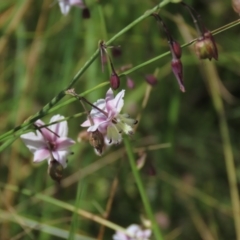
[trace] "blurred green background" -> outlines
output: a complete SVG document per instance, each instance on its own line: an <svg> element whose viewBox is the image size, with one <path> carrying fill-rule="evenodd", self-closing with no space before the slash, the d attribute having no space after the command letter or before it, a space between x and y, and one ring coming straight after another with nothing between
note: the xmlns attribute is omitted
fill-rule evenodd
<svg viewBox="0 0 240 240"><path fill-rule="evenodd" d="M127 89L125 76L121 78L121 88L126 89L124 111L136 118L141 112L141 118L136 132L131 138L132 148L152 147L154 149L146 150L147 158L145 166L140 170L151 205L166 240L181 239L236 239L230 192L235 190L229 187L228 180L236 173L239 188L240 170L239 165L240 97L240 36L239 25L215 36L219 52L219 61L199 61L192 50L192 46L183 49L182 61L184 68L184 78L186 93L181 93L170 67L171 57L167 56L130 74L135 83L135 89ZM82 19L80 9L73 7L67 17L61 14L58 4L53 4L53 0L9 0L0 2L0 132L3 133L13 128L38 111L63 89L67 86L76 73L97 49L99 40L108 40L123 28L160 2L139 0L85 1L91 12L91 19ZM108 202L110 206L108 220L125 227L133 223L141 224L141 218L147 218L122 144L110 148L100 157L95 154L91 146L86 142L77 143L73 148L74 155L69 157L69 162L61 187L50 179L47 173L47 161L37 165L32 162L32 155L19 139L0 154L0 176L1 186L0 239L60 239L57 234L62 230L66 230L66 239L77 239L72 233L90 237L82 239L112 239L113 230L106 228L103 236L100 238L100 225L89 219L85 219L62 208L7 189L7 184L29 189L35 193L42 192L57 199L95 214L105 216ZM117 70L127 64L138 65L169 50L167 41L163 31L159 29L154 19L149 17L124 34L112 43L113 46L121 46L122 55L112 59ZM160 10L160 15L169 28L174 38L182 44L188 42L197 37L192 20L187 10L177 4L170 4ZM233 12L230 1L193 1L185 1L196 9L209 30L214 30L237 19L238 15ZM81 93L109 79L108 67L102 74L100 57L94 62L74 86L77 93ZM71 115L84 111L78 101L74 102L43 119L46 123L53 114ZM69 120L69 136L76 140L79 132L83 130L80 126L85 117ZM87 99L93 102L104 97L109 85L87 94ZM158 84L152 88L145 82L145 75L157 73ZM227 175L226 163L232 163L231 152L235 162L234 172L230 170ZM146 106L142 109L142 104L146 92L150 93ZM149 165L154 167L157 175L149 176ZM33 221L39 230L34 230L30 222L24 223L24 218ZM45 232L46 226L55 228ZM46 224L45 228L38 224Z"/></svg>

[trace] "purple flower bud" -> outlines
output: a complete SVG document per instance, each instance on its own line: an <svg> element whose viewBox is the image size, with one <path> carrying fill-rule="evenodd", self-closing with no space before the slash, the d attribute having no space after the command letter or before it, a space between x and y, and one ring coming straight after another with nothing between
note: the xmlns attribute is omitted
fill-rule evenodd
<svg viewBox="0 0 240 240"><path fill-rule="evenodd" d="M135 83L134 82L131 78L127 77L127 85L129 89L133 89L135 87Z"/></svg>
<svg viewBox="0 0 240 240"><path fill-rule="evenodd" d="M92 146L96 149L99 154L102 154L103 149L105 145L104 142L104 138L101 132L97 130L93 132L90 132L89 141Z"/></svg>
<svg viewBox="0 0 240 240"><path fill-rule="evenodd" d="M114 47L111 49L112 55L115 59L116 58L120 56L121 56L122 52L120 48L121 47Z"/></svg>
<svg viewBox="0 0 240 240"><path fill-rule="evenodd" d="M172 70L177 80L181 91L184 92L185 92L185 89L183 81L183 71L182 64L180 59L172 59L171 64Z"/></svg>
<svg viewBox="0 0 240 240"><path fill-rule="evenodd" d="M148 75L147 76L146 74L145 79L149 85L150 84L151 86L155 86L158 82L157 78L153 75L151 74Z"/></svg>
<svg viewBox="0 0 240 240"><path fill-rule="evenodd" d="M85 19L89 19L91 17L89 9L86 7L84 9L83 7L82 14L82 18Z"/></svg>
<svg viewBox="0 0 240 240"><path fill-rule="evenodd" d="M120 84L120 79L116 72L113 72L110 78L110 85L113 90L117 90L119 88Z"/></svg>
<svg viewBox="0 0 240 240"><path fill-rule="evenodd" d="M206 31L203 36L204 37L199 38L195 44L195 51L197 55L200 59L207 59L207 57L210 61L213 57L216 60L218 60L218 52L215 41L210 31Z"/></svg>
<svg viewBox="0 0 240 240"><path fill-rule="evenodd" d="M175 41L174 40L171 44L171 50L173 55L173 59L175 56L178 60L179 59L181 58L182 50L181 52L181 47L179 43Z"/></svg>
<svg viewBox="0 0 240 240"><path fill-rule="evenodd" d="M153 165L152 163L148 163L147 167L146 171L147 169L147 174L150 176L156 176L157 172L156 174L156 169Z"/></svg>
<svg viewBox="0 0 240 240"><path fill-rule="evenodd" d="M63 174L63 167L59 162L54 159L50 161L48 168L48 173L52 179L58 182L59 183L62 178Z"/></svg>

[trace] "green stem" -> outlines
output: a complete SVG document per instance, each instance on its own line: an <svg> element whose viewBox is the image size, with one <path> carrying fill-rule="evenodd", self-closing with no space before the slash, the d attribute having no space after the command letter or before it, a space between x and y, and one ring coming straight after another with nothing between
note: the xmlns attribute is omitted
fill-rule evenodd
<svg viewBox="0 0 240 240"><path fill-rule="evenodd" d="M153 13L160 8L164 7L166 5L172 1L169 0L165 0L163 1L153 8L147 11L141 16L127 26L119 32L108 41L107 40L106 45L109 45L110 44L120 36L124 33L126 32L143 20L148 17Z"/></svg>
<svg viewBox="0 0 240 240"><path fill-rule="evenodd" d="M146 214L147 212L148 217L151 221L154 234L157 240L163 240L162 233L161 235L160 229L157 223L153 213L147 196L140 176L139 171L137 168L132 149L128 138L126 136L124 139L124 145L125 143L126 150L130 163L135 180L141 197L143 204L145 208Z"/></svg>
<svg viewBox="0 0 240 240"><path fill-rule="evenodd" d="M91 220L107 227L116 231L120 231L130 237L134 237L132 235L127 232L124 228L101 217L98 216L79 208L76 208L76 206L69 204L63 201L58 200L55 198L50 197L40 193L35 193L32 191L28 189L20 189L16 186L13 185L0 183L0 186L12 191L20 193L30 197L33 198L46 202L54 205L72 212L74 212L83 217Z"/></svg>
<svg viewBox="0 0 240 240"><path fill-rule="evenodd" d="M233 153L232 149L230 136L228 128L228 125L225 113L224 105L222 100L219 86L218 81L219 80L214 67L212 63L206 63L202 71L206 74L207 78L206 81L209 86L210 91L214 107L218 115L219 123L219 127L222 141L224 157L226 168L229 186L232 205L232 209L235 227L236 235L236 240L240 240L240 203L238 185L236 170Z"/></svg>

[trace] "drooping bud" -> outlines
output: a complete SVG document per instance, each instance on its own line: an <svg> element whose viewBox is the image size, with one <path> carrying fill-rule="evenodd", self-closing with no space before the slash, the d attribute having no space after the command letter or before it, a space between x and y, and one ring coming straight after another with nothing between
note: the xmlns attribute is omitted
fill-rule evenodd
<svg viewBox="0 0 240 240"><path fill-rule="evenodd" d="M140 170L145 164L147 155L146 152L140 152L139 154L139 158L137 160L137 168Z"/></svg>
<svg viewBox="0 0 240 240"><path fill-rule="evenodd" d="M218 60L218 51L216 46L215 41L210 31L206 31L203 36L204 37L199 38L195 44L195 51L197 55L200 59L207 59L211 60L213 58L216 60Z"/></svg>
<svg viewBox="0 0 240 240"><path fill-rule="evenodd" d="M234 10L236 13L240 14L240 0L232 0L232 6Z"/></svg>
<svg viewBox="0 0 240 240"><path fill-rule="evenodd" d="M63 167L59 162L54 159L50 161L48 168L48 174L49 174L51 178L59 183L60 183L61 180L63 175Z"/></svg>
<svg viewBox="0 0 240 240"><path fill-rule="evenodd" d="M134 82L131 78L127 77L127 86L129 89L133 89L135 87L135 83Z"/></svg>
<svg viewBox="0 0 240 240"><path fill-rule="evenodd" d="M90 133L89 140L90 144L96 149L99 154L103 154L102 153L105 143L104 145L104 138L102 134L102 133L97 130L95 131Z"/></svg>
<svg viewBox="0 0 240 240"><path fill-rule="evenodd" d="M173 58L175 58L180 59L182 54L181 47L179 43L175 41L173 41L170 43L170 47L172 52Z"/></svg>
<svg viewBox="0 0 240 240"><path fill-rule="evenodd" d="M120 84L120 79L116 72L112 72L112 74L110 78L110 85L113 90L117 90L119 88Z"/></svg>
<svg viewBox="0 0 240 240"><path fill-rule="evenodd" d="M85 19L89 19L91 17L89 9L86 7L84 9L83 7L82 14L82 18Z"/></svg>
<svg viewBox="0 0 240 240"><path fill-rule="evenodd" d="M146 82L152 86L155 86L158 82L157 78L153 75L151 74L149 74L145 76L145 78Z"/></svg>
<svg viewBox="0 0 240 240"><path fill-rule="evenodd" d="M183 81L183 70L181 61L178 59L172 59L171 63L172 71L174 74L177 80L181 91L184 92L185 92L185 89Z"/></svg>

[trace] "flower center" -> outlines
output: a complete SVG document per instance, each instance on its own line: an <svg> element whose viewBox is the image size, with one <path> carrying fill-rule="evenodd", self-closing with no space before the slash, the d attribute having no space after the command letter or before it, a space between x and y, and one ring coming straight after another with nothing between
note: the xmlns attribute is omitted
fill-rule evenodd
<svg viewBox="0 0 240 240"><path fill-rule="evenodd" d="M113 124L117 124L117 122L116 118L113 118L112 121Z"/></svg>
<svg viewBox="0 0 240 240"><path fill-rule="evenodd" d="M56 144L53 142L48 141L48 144L51 151L54 151L56 148Z"/></svg>

